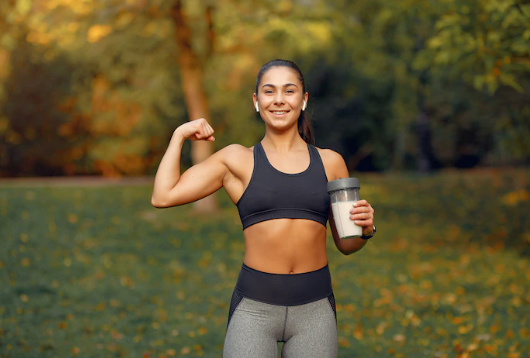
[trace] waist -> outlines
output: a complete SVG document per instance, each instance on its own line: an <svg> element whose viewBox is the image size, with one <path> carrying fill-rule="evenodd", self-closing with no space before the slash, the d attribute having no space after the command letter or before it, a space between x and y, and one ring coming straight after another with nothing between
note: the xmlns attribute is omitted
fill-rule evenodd
<svg viewBox="0 0 530 358"><path fill-rule="evenodd" d="M327 264L320 269L308 272L295 274L276 274L259 271L243 264L236 285L236 291L244 297L258 301L275 305L289 306L300 305L316 301L331 295L333 291L332 289L330 272Z"/></svg>
<svg viewBox="0 0 530 358"><path fill-rule="evenodd" d="M318 223L307 220L278 219L273 221L264 222L251 226L244 231L245 248L244 263L249 266L259 271L282 273L288 273L293 271L300 272L312 271L318 268L322 268L328 261L326 253L326 228Z"/></svg>

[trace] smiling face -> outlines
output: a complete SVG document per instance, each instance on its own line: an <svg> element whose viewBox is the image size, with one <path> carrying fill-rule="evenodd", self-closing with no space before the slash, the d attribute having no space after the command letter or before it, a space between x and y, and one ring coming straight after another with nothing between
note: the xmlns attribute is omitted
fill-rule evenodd
<svg viewBox="0 0 530 358"><path fill-rule="evenodd" d="M266 124L275 128L287 128L297 124L298 119L303 106L303 101L307 102L308 94L304 93L304 89L296 71L287 67L272 67L264 73L258 86L257 91L253 96L254 104L257 101L260 114Z"/></svg>

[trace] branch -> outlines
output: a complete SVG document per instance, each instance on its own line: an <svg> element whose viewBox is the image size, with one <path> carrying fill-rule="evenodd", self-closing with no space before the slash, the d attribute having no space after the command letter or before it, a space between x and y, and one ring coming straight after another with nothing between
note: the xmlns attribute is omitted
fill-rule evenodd
<svg viewBox="0 0 530 358"><path fill-rule="evenodd" d="M191 49L191 33L190 29L187 25L186 18L182 10L181 0L175 0L175 2L171 9L170 13L172 18L175 25L175 36L177 43L179 47L187 48Z"/></svg>
<svg viewBox="0 0 530 358"><path fill-rule="evenodd" d="M519 10L519 11L523 16L528 18L529 16L525 13L521 7L521 4L517 3L513 5Z"/></svg>
<svg viewBox="0 0 530 358"><path fill-rule="evenodd" d="M206 58L208 58L212 55L214 48L216 35L214 31L213 20L212 11L214 6L208 5L205 10L205 20L207 24L208 27L207 32L207 49Z"/></svg>
<svg viewBox="0 0 530 358"><path fill-rule="evenodd" d="M192 68L198 66L198 58L193 49L191 43L191 30L188 25L186 17L183 11L181 1L179 0L175 0L174 4L171 9L171 17L173 20L175 27L175 37L179 52L178 59L181 65Z"/></svg>

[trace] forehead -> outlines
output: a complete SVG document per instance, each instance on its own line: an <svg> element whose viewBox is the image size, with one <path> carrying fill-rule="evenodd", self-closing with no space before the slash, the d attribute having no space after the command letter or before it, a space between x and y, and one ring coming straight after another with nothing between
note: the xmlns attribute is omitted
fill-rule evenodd
<svg viewBox="0 0 530 358"><path fill-rule="evenodd" d="M294 70L287 67L272 67L263 74L260 85L261 87L265 84L270 84L274 85L281 86L287 83L291 83L295 84L299 86L301 85L300 81L298 78L298 73Z"/></svg>

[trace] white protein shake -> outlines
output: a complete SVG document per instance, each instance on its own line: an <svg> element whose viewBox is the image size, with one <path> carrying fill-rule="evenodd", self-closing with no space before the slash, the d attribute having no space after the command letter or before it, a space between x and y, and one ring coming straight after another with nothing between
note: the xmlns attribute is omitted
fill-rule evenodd
<svg viewBox="0 0 530 358"><path fill-rule="evenodd" d="M333 217L338 236L342 239L349 239L363 236L362 235L362 226L356 225L353 220L350 219L350 212L353 208L354 203L360 200L359 192L360 188L360 184L357 178L351 177L353 178L342 178L336 179L327 183L327 190L330 196L330 201L332 209Z"/></svg>
<svg viewBox="0 0 530 358"><path fill-rule="evenodd" d="M356 201L344 201L342 202L336 202L331 204L332 208L335 225L340 238L357 237L362 236L362 227L354 223L354 220L349 219L351 215L350 211L353 207L353 203Z"/></svg>

